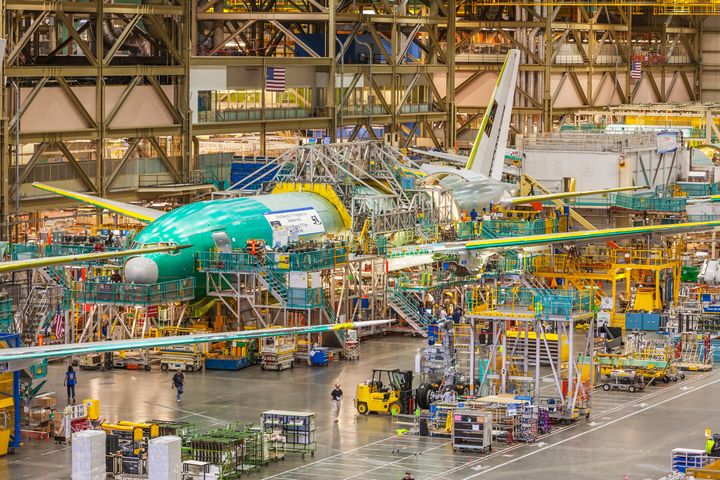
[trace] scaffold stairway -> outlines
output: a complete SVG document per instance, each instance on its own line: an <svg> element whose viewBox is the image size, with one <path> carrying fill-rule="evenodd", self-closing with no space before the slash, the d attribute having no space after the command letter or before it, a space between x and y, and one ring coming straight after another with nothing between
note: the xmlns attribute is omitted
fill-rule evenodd
<svg viewBox="0 0 720 480"><path fill-rule="evenodd" d="M322 307L325 314L330 323L335 324L339 323L339 320L333 307L328 301L323 291L322 300ZM335 334L342 347L344 346L346 339L346 334L344 330L335 331Z"/></svg>
<svg viewBox="0 0 720 480"><path fill-rule="evenodd" d="M429 319L425 317L421 317L418 311L419 309L419 305L415 305L403 292L396 290L388 290L388 305L400 315L404 321L423 337L427 337L427 327Z"/></svg>
<svg viewBox="0 0 720 480"><path fill-rule="evenodd" d="M279 303L284 306L287 305L287 294L288 288L283 279L275 272L265 266L260 266L258 270L258 277L261 282L268 290L271 295L278 300Z"/></svg>
<svg viewBox="0 0 720 480"><path fill-rule="evenodd" d="M51 307L50 300L52 287L36 286L32 289L22 309L16 313L15 320L16 330L21 333L21 337L24 344L30 346L34 345L36 340L38 331L49 317L51 312Z"/></svg>
<svg viewBox="0 0 720 480"><path fill-rule="evenodd" d="M534 291L536 296L544 296L553 295L554 293L543 281L526 271L522 277L522 281L524 286L529 289Z"/></svg>

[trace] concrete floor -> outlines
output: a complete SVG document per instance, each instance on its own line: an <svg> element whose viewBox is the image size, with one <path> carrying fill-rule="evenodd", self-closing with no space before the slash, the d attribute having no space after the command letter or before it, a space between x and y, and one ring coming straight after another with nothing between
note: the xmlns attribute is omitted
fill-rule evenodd
<svg viewBox="0 0 720 480"><path fill-rule="evenodd" d="M654 386L641 393L595 391L594 411L590 421L558 428L535 444L496 445L491 454L453 453L446 438L394 437L391 419L383 416L357 416L352 405L355 385L366 378L373 367L413 368L415 350L424 343L421 339L386 337L363 341L360 362L336 362L327 368L300 367L282 372L267 372L255 367L238 372L211 371L186 375L186 392L180 405L175 400L169 374L155 371L80 372L77 398L100 398L102 416L110 421L160 419L191 421L201 429L214 428L233 421L258 422L261 411L272 409L316 411L319 419L318 449L314 458L290 454L285 461L273 463L261 471L245 476L254 479L269 478L291 480L329 479L399 480L408 469L419 480L467 480L475 478L515 479L527 476L535 480L578 479L657 479L669 470L671 448L679 447L702 448L704 428L716 429L720 406L708 400L720 396L720 372L695 375L675 384ZM0 458L0 479L66 479L70 477L71 448L46 441L30 441L14 455ZM342 384L346 398L338 425L332 422L330 416L329 393L335 381ZM47 390L62 393L63 366L51 365Z"/></svg>

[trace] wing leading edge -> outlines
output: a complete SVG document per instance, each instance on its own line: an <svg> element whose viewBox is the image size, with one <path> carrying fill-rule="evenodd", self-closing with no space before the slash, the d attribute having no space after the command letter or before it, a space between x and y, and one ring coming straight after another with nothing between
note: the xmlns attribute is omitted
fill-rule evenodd
<svg viewBox="0 0 720 480"><path fill-rule="evenodd" d="M45 267L55 265L67 264L131 256L153 253L157 253L181 250L190 247L190 245L170 245L164 246L106 252L96 252L85 254L69 255L38 258L34 259L0 262L0 273L4 273L21 270Z"/></svg>
<svg viewBox="0 0 720 480"><path fill-rule="evenodd" d="M510 204L524 204L536 202L541 202L549 200L572 198L581 196L598 195L620 192L638 190L648 188L645 186L633 186L629 187L619 187L615 188L594 190L571 192L565 192L544 194L520 197L515 197L509 200Z"/></svg>
<svg viewBox="0 0 720 480"><path fill-rule="evenodd" d="M369 321L351 322L299 327L291 327L240 331L217 333L174 336L145 339L121 340L42 346L0 349L0 362L13 362L34 361L47 358L56 358L84 354L171 346L235 340L252 339L273 336L280 336L342 330L391 324L396 320L373 320ZM10 365L8 369L13 370L16 366Z"/></svg>
<svg viewBox="0 0 720 480"><path fill-rule="evenodd" d="M484 249L520 248L537 245L548 245L558 243L569 243L584 242L591 243L595 241L614 238L632 237L655 234L672 234L702 231L720 227L720 220L714 221L677 223L679 224L658 225L569 232L513 237L486 239L467 242L459 249L477 250ZM450 248L449 251L457 248Z"/></svg>
<svg viewBox="0 0 720 480"><path fill-rule="evenodd" d="M110 200L103 198L82 193L75 192L54 187L37 182L31 184L36 188L61 196L75 200L79 202L88 204L114 212L146 223L150 223L166 213L165 211L142 207L127 203Z"/></svg>

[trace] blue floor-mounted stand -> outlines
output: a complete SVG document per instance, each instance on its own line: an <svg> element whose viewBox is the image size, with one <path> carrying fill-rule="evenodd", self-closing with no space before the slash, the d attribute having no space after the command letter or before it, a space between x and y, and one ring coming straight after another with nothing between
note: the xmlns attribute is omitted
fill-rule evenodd
<svg viewBox="0 0 720 480"><path fill-rule="evenodd" d="M21 398L20 385L21 371L13 371L13 385L12 390L14 409L14 431L9 443L9 447L13 448L17 448L21 446ZM0 342L6 342L9 348L16 348L21 346L20 334L0 333Z"/></svg>

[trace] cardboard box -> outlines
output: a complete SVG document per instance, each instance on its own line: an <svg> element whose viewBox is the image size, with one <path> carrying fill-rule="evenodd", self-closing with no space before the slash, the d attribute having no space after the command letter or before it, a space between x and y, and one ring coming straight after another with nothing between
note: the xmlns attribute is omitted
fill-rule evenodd
<svg viewBox="0 0 720 480"><path fill-rule="evenodd" d="M31 410L30 417L31 422L41 423L49 420L50 414L50 410L46 409L39 409L35 410Z"/></svg>
<svg viewBox="0 0 720 480"><path fill-rule="evenodd" d="M43 408L51 408L57 406L57 400L55 395L45 395L37 397L36 396L37 406Z"/></svg>

